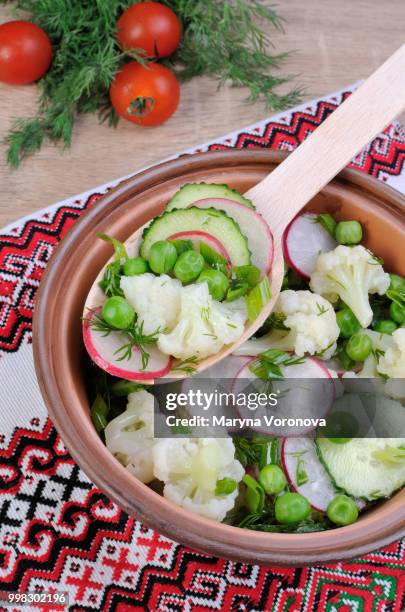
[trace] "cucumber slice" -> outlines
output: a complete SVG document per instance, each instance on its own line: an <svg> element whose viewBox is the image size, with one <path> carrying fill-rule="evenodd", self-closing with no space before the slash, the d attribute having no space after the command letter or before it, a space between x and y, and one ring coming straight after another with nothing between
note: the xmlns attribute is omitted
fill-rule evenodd
<svg viewBox="0 0 405 612"><path fill-rule="evenodd" d="M147 260L150 248L156 241L167 239L180 231L202 231L209 234L221 242L229 256L233 266L247 265L251 263L251 256L246 238L242 233L237 223L223 212L213 208L207 209L192 208L169 211L154 219L144 231L140 254Z"/></svg>
<svg viewBox="0 0 405 612"><path fill-rule="evenodd" d="M374 456L374 452L383 450L387 447L397 447L405 445L405 438L365 438L353 439L345 444L336 444L325 438L317 438L316 443L320 459L330 475L333 483L353 497L363 498L370 501L391 496L398 489L405 485L405 461L397 464L385 463Z"/></svg>
<svg viewBox="0 0 405 612"><path fill-rule="evenodd" d="M189 183L182 186L174 195L169 202L166 209L168 211L181 208L187 208L197 200L209 198L226 198L240 203L250 208L255 208L252 202L233 189L224 184L210 184L202 182L203 183Z"/></svg>

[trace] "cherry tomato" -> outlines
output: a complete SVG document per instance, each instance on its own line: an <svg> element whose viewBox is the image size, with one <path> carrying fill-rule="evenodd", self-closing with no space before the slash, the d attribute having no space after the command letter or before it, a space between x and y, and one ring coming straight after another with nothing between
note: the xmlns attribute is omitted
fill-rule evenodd
<svg viewBox="0 0 405 612"><path fill-rule="evenodd" d="M171 9L164 5L158 2L143 2L131 6L122 14L117 23L118 31L118 41L122 49L142 49L147 57L166 57L170 55L175 51L179 44L181 36L181 27L179 19Z"/></svg>
<svg viewBox="0 0 405 612"><path fill-rule="evenodd" d="M0 81L10 84L26 84L34 82L43 76L49 68L52 58L52 49L50 41L46 33L38 26L30 22L19 20L3 23L0 27Z"/></svg>
<svg viewBox="0 0 405 612"><path fill-rule="evenodd" d="M144 65L134 61L125 65L118 71L110 88L110 98L113 106L120 116L134 123L146 126L154 126L163 123L176 111L180 96L180 87L174 73L164 66L157 63L151 63Z"/></svg>

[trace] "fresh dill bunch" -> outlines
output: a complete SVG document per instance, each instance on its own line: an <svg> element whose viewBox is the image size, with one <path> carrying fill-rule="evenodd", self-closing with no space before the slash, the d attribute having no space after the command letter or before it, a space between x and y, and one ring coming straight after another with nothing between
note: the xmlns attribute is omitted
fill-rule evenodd
<svg viewBox="0 0 405 612"><path fill-rule="evenodd" d="M17 119L5 139L8 164L16 168L23 159L39 150L46 139L66 147L70 147L75 119L78 114L97 112L101 121L106 121L112 126L117 125L118 117L109 101L109 87L119 67L131 58L144 63L140 50L123 53L116 43L116 21L123 11L133 4L134 0L94 0L90 3L79 0L16 0L12 3L0 0L4 4L11 4L15 13L21 11L46 31L53 45L54 57L50 70L38 83L41 92L36 116L26 119ZM290 80L290 76L274 75L271 71L279 68L287 54L269 54L270 39L257 24L268 21L277 29L281 29L281 21L274 9L261 0L162 0L178 15L183 27L183 39L176 53L164 63L170 66L182 81L205 74L216 78L220 85L228 81L233 87L247 87L249 103L263 98L267 108L278 110L296 103L302 92L296 88L284 95L276 94L274 88Z"/></svg>
<svg viewBox="0 0 405 612"><path fill-rule="evenodd" d="M270 74L270 69L278 69L289 54L270 54L268 50L271 45L270 37L257 25L261 22L268 22L278 30L282 30L282 21L272 6L262 0L237 0L229 1L207 0L190 2L186 0L169 0L164 2L173 9L183 21L184 31L182 42L176 53L168 63L175 71L181 81L205 74L218 79L220 85L228 82L234 87L245 87L249 91L247 101L254 102L261 98L268 109L280 110L296 103L301 97L302 89L294 88L284 96L273 92L274 88L289 81L293 77Z"/></svg>

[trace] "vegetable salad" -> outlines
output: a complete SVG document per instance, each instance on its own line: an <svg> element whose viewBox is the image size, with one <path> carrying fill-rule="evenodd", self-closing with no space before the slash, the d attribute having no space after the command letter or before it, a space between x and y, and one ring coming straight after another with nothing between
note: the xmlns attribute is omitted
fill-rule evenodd
<svg viewBox="0 0 405 612"><path fill-rule="evenodd" d="M268 226L245 197L224 185L187 184L173 196L164 213L147 227L135 251L108 235L99 236L113 244L116 257L106 265L98 282L103 302L85 312L83 327L84 342L92 360L88 376L94 425L115 457L140 480L183 508L211 519L250 529L272 532L309 532L350 525L371 505L405 485L405 438L338 438L312 431L313 437L282 437L263 435L214 438L154 438L154 389L141 383L164 376L175 378L177 373L192 375L199 361L241 338L247 321L253 321L270 297L269 282L273 244ZM242 372L269 382L297 376L297 367L335 382L337 402L344 410L354 379L373 378L377 407L392 420L404 410L405 393L405 323L405 279L384 269L383 261L362 245L364 228L357 220L338 221L328 213L303 213L290 224L284 235L285 274L282 289L274 310L260 330L225 361L235 380ZM233 366L238 359L245 359L243 368Z"/></svg>

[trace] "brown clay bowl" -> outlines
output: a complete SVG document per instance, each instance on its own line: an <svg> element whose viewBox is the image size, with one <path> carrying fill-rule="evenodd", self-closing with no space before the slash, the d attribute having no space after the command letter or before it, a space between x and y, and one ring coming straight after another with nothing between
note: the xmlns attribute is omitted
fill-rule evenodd
<svg viewBox="0 0 405 612"><path fill-rule="evenodd" d="M250 150L213 153L182 157L147 170L124 182L104 196L79 220L57 249L41 282L34 320L34 353L37 373L43 396L52 419L73 457L93 481L124 510L169 537L202 551L245 562L286 564L295 566L353 558L387 544L405 535L405 489L368 512L355 524L329 531L309 534L268 534L231 527L192 514L168 501L137 480L110 454L98 436L91 422L83 372L84 350L81 337L81 314L87 293L97 273L110 255L110 247L96 238L96 232L106 232L124 240L140 226L162 211L167 200L183 183L203 180L226 183L243 192L259 181L286 156L280 152ZM310 203L310 210L332 212L340 219L359 219L365 227L367 246L384 259L389 270L405 275L405 260L403 256L405 241L405 198L382 183L352 170L345 170Z"/></svg>

